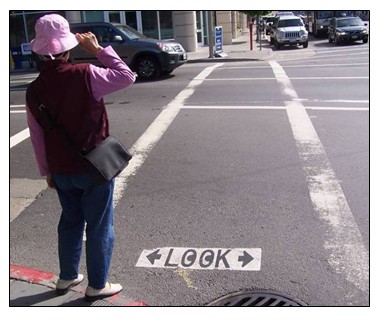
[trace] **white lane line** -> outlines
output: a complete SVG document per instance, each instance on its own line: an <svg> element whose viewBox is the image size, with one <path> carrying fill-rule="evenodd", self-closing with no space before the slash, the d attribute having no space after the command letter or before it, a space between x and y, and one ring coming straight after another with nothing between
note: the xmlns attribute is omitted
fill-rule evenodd
<svg viewBox="0 0 379 320"><path fill-rule="evenodd" d="M203 83L203 82L214 70L222 65L222 62L206 68L201 72L188 84L186 88L179 93L162 111L142 135L135 143L130 150L133 155L133 157L129 164L120 175L116 178L114 196L114 207L116 207L123 194L127 184L128 178L135 175L144 162L150 152L154 146L161 138L171 124L188 98L192 95L197 87Z"/></svg>
<svg viewBox="0 0 379 320"><path fill-rule="evenodd" d="M25 107L25 104L21 104L23 105L10 105L10 108L18 108Z"/></svg>
<svg viewBox="0 0 379 320"><path fill-rule="evenodd" d="M227 106L207 105L202 106L200 105L192 106L190 105L186 105L182 107L182 109L205 110L262 110L287 110L287 106L235 106L231 105ZM369 111L369 108L341 107L326 107L312 106L308 106L304 109L314 110L337 111L365 111L365 112Z"/></svg>
<svg viewBox="0 0 379 320"><path fill-rule="evenodd" d="M12 110L11 109L10 114L25 113L27 112L24 110Z"/></svg>
<svg viewBox="0 0 379 320"><path fill-rule="evenodd" d="M369 108L365 108L343 107L342 108L336 107L325 107L307 106L309 107L305 107L305 109L310 110L314 110L331 111L364 111L366 112L370 110Z"/></svg>
<svg viewBox="0 0 379 320"><path fill-rule="evenodd" d="M302 164L306 175L311 201L320 218L328 224L329 228L323 245L329 254L328 261L337 273L342 274L350 282L366 293L369 288L369 256L358 228L357 224L333 169L316 131L302 103L298 101L287 102L287 113ZM293 99L299 98L283 68L275 61L269 61L281 87L283 93Z"/></svg>
<svg viewBox="0 0 379 320"><path fill-rule="evenodd" d="M10 148L14 147L15 146L28 138L29 138L30 134L29 132L29 128L27 128L22 131L18 133L10 138Z"/></svg>
<svg viewBox="0 0 379 320"><path fill-rule="evenodd" d="M370 77L366 76L359 76L355 77L294 77L288 78L291 80L351 80L370 79ZM247 78L219 78L207 79L204 81L257 81L272 80L276 80L276 78L251 78L245 77Z"/></svg>
<svg viewBox="0 0 379 320"><path fill-rule="evenodd" d="M341 64L335 63L337 64L312 64L292 65L282 65L283 68L305 68L312 67L319 68L323 67L327 68L332 67L344 67L365 66L369 66L369 63L347 63ZM219 70L223 70L242 69L263 69L270 68L271 70L271 66L267 65L269 66L245 66L227 67L219 68Z"/></svg>
<svg viewBox="0 0 379 320"><path fill-rule="evenodd" d="M283 68L307 68L311 67L320 68L327 68L334 67L332 68L339 67L346 67L369 66L369 63L351 63L341 64L335 63L337 64L312 64L294 65L282 65Z"/></svg>
<svg viewBox="0 0 379 320"><path fill-rule="evenodd" d="M311 102L322 103L340 103L347 104L345 103L363 104L367 104L371 101L367 100L346 100L342 99L330 100L310 99L304 99L300 98L298 99L293 99L293 101Z"/></svg>
<svg viewBox="0 0 379 320"><path fill-rule="evenodd" d="M219 106L215 105L213 106L209 105L205 106L196 106L186 105L181 108L183 109L200 109L221 110L286 110L286 106L231 106L233 105L227 106Z"/></svg>
<svg viewBox="0 0 379 320"><path fill-rule="evenodd" d="M205 106L196 106L186 105L181 107L181 109L202 109L225 110L285 110L288 108L285 106L232 106L234 105L226 106L219 106L215 105L213 106L209 105ZM308 106L304 109L316 110L333 111L369 111L369 108L339 107L324 107L312 106ZM28 138L29 138L29 132L27 128L21 132L11 137L11 144L10 148L14 147L14 146ZM334 102L355 103L370 103L365 100L332 100L318 101L316 102ZM27 111L10 111L10 113L24 113ZM307 101L307 99L296 99L299 101Z"/></svg>
<svg viewBox="0 0 379 320"><path fill-rule="evenodd" d="M26 80L10 80L10 84L14 84L23 83L28 84L32 82L34 80L28 80L30 81Z"/></svg>

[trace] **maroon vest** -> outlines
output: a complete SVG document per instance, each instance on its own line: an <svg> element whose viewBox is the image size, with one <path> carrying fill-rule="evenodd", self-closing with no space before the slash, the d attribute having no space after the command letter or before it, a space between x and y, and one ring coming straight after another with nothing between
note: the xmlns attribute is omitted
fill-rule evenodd
<svg viewBox="0 0 379 320"><path fill-rule="evenodd" d="M44 129L45 135L45 143L47 162L51 173L79 173L85 171L85 166L76 149L86 152L92 149L109 135L108 119L103 99L98 103L92 95L89 71L89 64L79 64L75 65L58 60L44 62L39 77L29 85L26 95L27 105L35 118ZM54 128L50 129L50 124L46 117L38 108L42 103L54 120L69 136L76 148L69 143L61 129Z"/></svg>

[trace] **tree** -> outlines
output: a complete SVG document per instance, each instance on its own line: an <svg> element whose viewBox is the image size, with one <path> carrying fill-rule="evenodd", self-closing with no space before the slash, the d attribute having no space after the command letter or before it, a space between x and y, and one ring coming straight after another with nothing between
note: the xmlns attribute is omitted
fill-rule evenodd
<svg viewBox="0 0 379 320"><path fill-rule="evenodd" d="M251 11L238 11L245 14L250 18L256 19L258 22L259 17L262 16L269 14L272 11L262 10L255 10ZM256 30L256 40L258 40L258 27Z"/></svg>
<svg viewBox="0 0 379 320"><path fill-rule="evenodd" d="M245 14L249 17L255 18L269 14L272 11L264 10L254 10L256 11L252 10L254 11L238 11Z"/></svg>

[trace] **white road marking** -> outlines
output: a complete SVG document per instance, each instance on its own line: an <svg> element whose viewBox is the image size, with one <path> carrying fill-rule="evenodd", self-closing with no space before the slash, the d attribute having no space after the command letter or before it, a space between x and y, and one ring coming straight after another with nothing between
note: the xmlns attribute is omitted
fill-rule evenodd
<svg viewBox="0 0 379 320"><path fill-rule="evenodd" d="M150 152L154 146L161 138L171 124L188 98L192 95L197 87L202 84L205 79L209 76L211 72L222 65L222 63L218 63L206 68L201 72L167 105L143 134L135 143L130 150L133 155L133 157L129 164L117 178L115 182L114 201L114 207L116 207L123 194L126 187L129 177L134 176L142 165Z"/></svg>
<svg viewBox="0 0 379 320"><path fill-rule="evenodd" d="M312 64L292 65L282 65L283 68L306 68L310 67L321 68L326 67L324 68L337 67L342 67L363 66L369 66L369 63L346 63L340 64L336 63L338 64ZM270 68L271 70L271 66L267 65L268 66L243 66L229 67L225 67L219 68L219 70L223 70L242 69L261 69Z"/></svg>
<svg viewBox="0 0 379 320"><path fill-rule="evenodd" d="M286 110L286 106L232 106L234 105L226 106L219 106L215 105L213 106L209 105L205 106L196 106L186 105L181 108L183 109L200 109L221 110Z"/></svg>
<svg viewBox="0 0 379 320"><path fill-rule="evenodd" d="M369 288L369 256L356 222L335 173L314 127L304 107L300 101L286 102L288 116L298 151L306 176L311 200L315 211L321 219L328 224L329 228L323 245L329 254L328 261L336 272L343 275L350 282L363 291L367 292ZM275 61L269 61L284 94L293 100L299 98L283 68Z"/></svg>
<svg viewBox="0 0 379 320"><path fill-rule="evenodd" d="M287 106L232 106L234 105L226 106L209 105L203 106L199 105L195 106L187 105L182 107L182 109L205 110L261 110L287 110ZM369 111L369 108L343 107L326 107L312 106L308 106L304 108L307 109L313 110L336 111ZM301 101L301 99L298 100Z"/></svg>
<svg viewBox="0 0 379 320"><path fill-rule="evenodd" d="M26 113L26 111L24 110L11 110L10 113L11 114Z"/></svg>
<svg viewBox="0 0 379 320"><path fill-rule="evenodd" d="M311 67L318 68L329 68L334 67L332 68L339 67L348 67L365 66L369 66L369 63L352 63L340 64L336 63L338 64L312 64L294 65L282 65L283 68L313 68Z"/></svg>
<svg viewBox="0 0 379 320"><path fill-rule="evenodd" d="M183 109L211 109L218 110L216 109L231 110L285 110L288 108L285 106L272 106L268 105L264 106L236 106L232 105L228 106L209 105L203 106L197 106L185 105L180 108ZM312 106L308 106L304 108L306 109L332 111L369 111L369 108L339 107L328 107ZM312 100L298 98L293 100L305 102L332 103L369 103L369 100L320 100L316 99ZM29 133L28 128L21 132L11 137L11 148L28 138L29 138ZM26 111L19 110L21 111L10 111L10 113L25 113ZM18 106L9 106L12 108Z"/></svg>
<svg viewBox="0 0 379 320"><path fill-rule="evenodd" d="M335 55L331 56L326 55L322 56L317 55L306 57L290 57L288 58L284 56L280 57L280 61L286 62L289 61L294 61L313 60L320 62L322 58L323 59L327 59L330 61L331 59L338 58L338 61L347 60L351 61L353 59L359 59L359 61L362 61L362 57L359 57L358 55L366 54L367 56L367 51L366 53L352 54ZM353 55L357 57L351 57L351 55Z"/></svg>
<svg viewBox="0 0 379 320"><path fill-rule="evenodd" d="M371 110L368 108L363 108L345 107L341 108L337 107L311 107L307 106L309 107L305 107L305 109L310 110L314 110L331 111L364 111L366 112Z"/></svg>
<svg viewBox="0 0 379 320"><path fill-rule="evenodd" d="M291 101L299 101L308 102L327 103L340 103L347 104L345 103L362 104L367 104L371 102L368 100L346 100L342 99L330 100L312 99L305 99L299 98L297 99L295 98Z"/></svg>
<svg viewBox="0 0 379 320"><path fill-rule="evenodd" d="M34 80L10 80L10 84L14 84L23 83L28 84L32 82Z"/></svg>
<svg viewBox="0 0 379 320"><path fill-rule="evenodd" d="M288 78L291 80L353 80L368 79L371 77L365 76L358 76L354 77L294 77ZM219 78L207 79L204 81L257 81L272 80L276 80L276 78L267 77L265 78L251 78L245 77L247 78Z"/></svg>
<svg viewBox="0 0 379 320"><path fill-rule="evenodd" d="M201 248L165 247L146 250L143 250L136 264L136 267L157 268L176 268L187 269L210 270L229 270L252 271L259 271L261 268L261 248Z"/></svg>
<svg viewBox="0 0 379 320"><path fill-rule="evenodd" d="M18 133L10 138L10 148L14 147L15 146L25 140L30 137L29 128L27 128L22 131Z"/></svg>

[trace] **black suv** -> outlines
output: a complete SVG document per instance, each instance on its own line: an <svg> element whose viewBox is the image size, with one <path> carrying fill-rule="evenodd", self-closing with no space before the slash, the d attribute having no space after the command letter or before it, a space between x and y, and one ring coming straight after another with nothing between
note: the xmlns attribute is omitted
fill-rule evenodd
<svg viewBox="0 0 379 320"><path fill-rule="evenodd" d="M187 53L179 43L167 41L162 41L146 37L134 29L126 25L101 22L93 22L89 23L73 23L69 25L72 33L79 33L92 32L97 38L100 45L104 47L111 45L117 54L129 65L132 70L138 74L139 79L146 80L150 80L155 78L162 74L168 74L187 61ZM95 57L91 56L79 46L71 50L70 56L72 63L87 62L95 64L101 63Z"/></svg>
<svg viewBox="0 0 379 320"><path fill-rule="evenodd" d="M368 31L367 27L359 17L343 17L339 18L331 18L330 25L328 29L328 35L329 43L335 42L335 44L339 44L343 42L351 42L359 40L363 40L363 44L368 42Z"/></svg>

